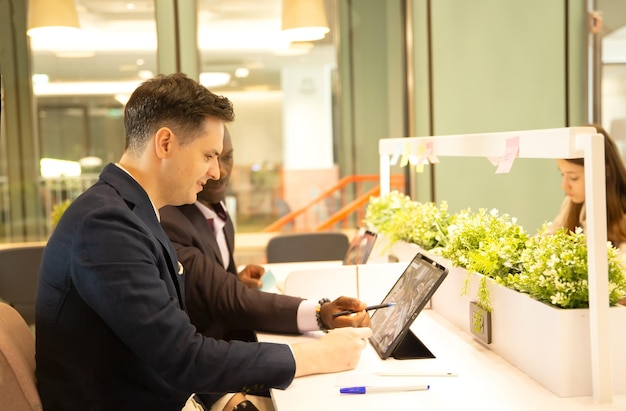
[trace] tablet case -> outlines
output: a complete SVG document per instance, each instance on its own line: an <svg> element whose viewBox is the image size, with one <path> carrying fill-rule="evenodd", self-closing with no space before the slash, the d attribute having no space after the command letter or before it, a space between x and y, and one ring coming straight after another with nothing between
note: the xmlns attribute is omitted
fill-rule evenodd
<svg viewBox="0 0 626 411"><path fill-rule="evenodd" d="M390 357L398 359L435 358L432 352L409 330L410 326L448 274L447 268L418 252L382 301L382 303L395 303L392 307L377 310L371 317L371 325L373 334L369 341L382 359Z"/></svg>

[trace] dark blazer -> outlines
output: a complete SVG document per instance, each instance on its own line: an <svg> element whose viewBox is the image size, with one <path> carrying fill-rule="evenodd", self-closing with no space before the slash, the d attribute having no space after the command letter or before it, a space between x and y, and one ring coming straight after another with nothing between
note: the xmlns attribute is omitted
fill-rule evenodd
<svg viewBox="0 0 626 411"><path fill-rule="evenodd" d="M198 334L183 307L183 286L175 251L160 225L148 196L138 183L116 165L108 164L100 176L100 180L71 204L52 234L45 249L40 271L36 307L36 375L43 406L46 411L65 410L180 410L191 393L221 393L261 387L286 388L292 381L295 371L295 363L288 345L217 341Z"/></svg>
<svg viewBox="0 0 626 411"><path fill-rule="evenodd" d="M177 207L166 206L160 210L162 226L175 247L179 259L185 269L185 284L186 296L185 300L191 321L202 334L217 338L222 338L227 330L252 330L285 333L297 333L297 310L302 299L288 296L264 292L249 288L239 281L236 276L225 270L221 262L221 255L212 230L201 212L194 204Z"/></svg>

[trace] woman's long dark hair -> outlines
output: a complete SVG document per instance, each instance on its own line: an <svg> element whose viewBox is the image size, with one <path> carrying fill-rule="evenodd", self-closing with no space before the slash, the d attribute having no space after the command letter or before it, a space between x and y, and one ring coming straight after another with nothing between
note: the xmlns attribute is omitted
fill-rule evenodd
<svg viewBox="0 0 626 411"><path fill-rule="evenodd" d="M606 202L607 224L607 238L615 245L626 241L626 168L620 152L615 142L611 139L606 131L600 125L592 125L600 133L604 136L605 152L606 180ZM580 225L579 217L583 204L577 204L571 203L563 225L571 231ZM584 168L584 159L580 158L576 159L567 159L566 161L583 166Z"/></svg>

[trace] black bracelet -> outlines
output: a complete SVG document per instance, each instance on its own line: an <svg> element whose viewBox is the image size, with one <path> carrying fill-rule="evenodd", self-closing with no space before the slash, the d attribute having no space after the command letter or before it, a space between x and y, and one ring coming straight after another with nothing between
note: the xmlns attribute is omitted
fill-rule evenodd
<svg viewBox="0 0 626 411"><path fill-rule="evenodd" d="M323 304L331 302L329 298L323 298L318 301L318 304L316 308L316 316L317 324L320 330L326 333L328 333L328 329L323 323L321 316L321 308Z"/></svg>
<svg viewBox="0 0 626 411"><path fill-rule="evenodd" d="M259 411L257 407L251 402L249 400L245 400L237 404L233 409L233 411L247 410L250 411Z"/></svg>

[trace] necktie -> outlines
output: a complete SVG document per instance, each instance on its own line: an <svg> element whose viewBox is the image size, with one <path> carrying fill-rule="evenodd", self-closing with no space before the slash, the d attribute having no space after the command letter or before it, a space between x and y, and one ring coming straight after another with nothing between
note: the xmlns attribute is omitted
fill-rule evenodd
<svg viewBox="0 0 626 411"><path fill-rule="evenodd" d="M211 218L207 219L211 225L212 229L217 241L224 266L224 268L228 268L229 263L230 259L230 253L223 228L224 224L227 220L228 216L221 203L215 203L211 205L213 210L222 222L218 221L214 221L215 219Z"/></svg>
<svg viewBox="0 0 626 411"><path fill-rule="evenodd" d="M211 228L215 236L215 226L214 219L212 218L207 218L207 222Z"/></svg>

